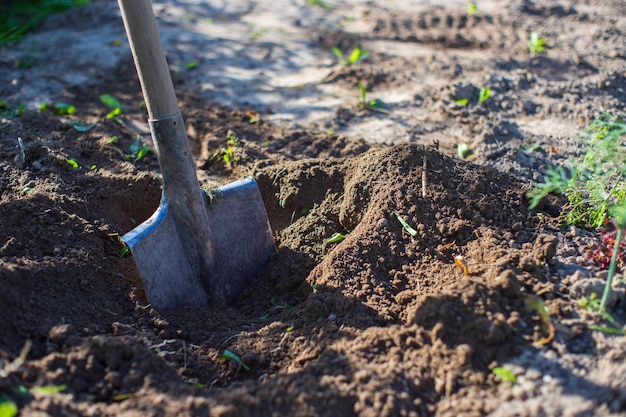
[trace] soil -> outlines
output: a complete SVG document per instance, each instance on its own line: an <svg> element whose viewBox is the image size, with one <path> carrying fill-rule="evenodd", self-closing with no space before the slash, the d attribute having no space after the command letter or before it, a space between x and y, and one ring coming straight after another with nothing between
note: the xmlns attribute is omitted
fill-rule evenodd
<svg viewBox="0 0 626 417"><path fill-rule="evenodd" d="M125 254L119 237L147 219L160 204L161 181L154 151L137 158L138 149L151 146L142 96L128 49L113 41L124 36L115 3L95 0L92 5L49 18L44 27L5 49L0 57L1 97L6 104L0 129L0 396L15 402L24 416L267 416L483 416L626 416L626 338L589 329L590 324L607 324L576 301L603 289L606 272L586 265L578 247L599 241L597 232L559 225L562 198L553 195L531 212L527 192L551 164L560 164L583 153L583 128L605 112L625 116L626 8L621 0L478 2L478 13L469 17L465 1L435 7L424 1L373 3L354 1L333 3L332 10L297 2L155 3L201 186L210 187L250 175L258 180L278 249L267 266L231 305L155 310L149 304L131 254ZM335 45L348 52L357 44L369 52L368 58L351 65L339 64L330 50ZM609 311L622 327L626 321L624 284L614 287ZM533 301L545 304L556 332L549 342L537 311L527 307ZM377 112L357 103L359 80L367 86L368 98L383 100L386 108ZM119 119L109 118L99 96L111 93L125 108ZM35 108L43 101L74 104L77 113L69 116ZM533 29L548 41L545 53L530 55L525 42ZM457 155L457 145L466 144L473 153L466 161ZM492 97L479 104L478 91L488 86ZM239 139L226 162L227 137ZM507 368L517 381L499 375L495 368ZM336 232L346 237L337 243L327 241ZM63 55L56 48L63 44L75 45ZM200 66L185 69L192 57Z"/></svg>

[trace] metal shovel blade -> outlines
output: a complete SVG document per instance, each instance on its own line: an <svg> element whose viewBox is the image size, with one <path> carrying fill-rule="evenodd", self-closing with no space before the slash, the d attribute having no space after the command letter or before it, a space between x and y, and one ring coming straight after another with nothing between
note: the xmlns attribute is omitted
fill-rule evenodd
<svg viewBox="0 0 626 417"><path fill-rule="evenodd" d="M203 261L193 249L198 246L197 237L186 236L187 231L181 231L176 218L172 213L170 206L164 198L160 207L149 219L123 236L123 240L130 248L142 279L147 297L154 308L174 308L182 306L197 306L209 303L218 304L230 303L264 267L275 250L275 246L262 197L256 182L253 178L244 178L214 190L211 203L205 194L206 210L211 226L211 242L204 242L213 248L212 271L203 270Z"/></svg>
<svg viewBox="0 0 626 417"><path fill-rule="evenodd" d="M210 204L205 193L200 189L182 115L179 108L150 0L118 0L126 31L145 100L153 140L163 180L163 192L160 207L149 219L122 237L129 246L142 279L148 299L154 308L172 308L207 304L222 305L231 302L262 269L275 249L268 218L259 188L253 179L247 178L217 189L216 196Z"/></svg>

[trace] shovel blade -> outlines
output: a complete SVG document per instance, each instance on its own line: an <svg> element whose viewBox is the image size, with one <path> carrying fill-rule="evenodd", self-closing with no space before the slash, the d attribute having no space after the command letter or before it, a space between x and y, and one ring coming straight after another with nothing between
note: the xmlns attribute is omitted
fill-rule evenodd
<svg viewBox="0 0 626 417"><path fill-rule="evenodd" d="M211 203L207 202L206 207L210 226L215 259L199 260L196 254L184 249L203 246L208 242L189 242L192 238L178 223L164 198L155 213L146 221L123 236L122 240L129 246L142 280L147 297L153 308L169 309L185 306L197 306L209 303L220 305L232 302L258 273L265 267L270 257L276 250L265 207L256 181L251 178L245 178L214 190ZM216 266L212 274L207 274L202 268L203 263Z"/></svg>

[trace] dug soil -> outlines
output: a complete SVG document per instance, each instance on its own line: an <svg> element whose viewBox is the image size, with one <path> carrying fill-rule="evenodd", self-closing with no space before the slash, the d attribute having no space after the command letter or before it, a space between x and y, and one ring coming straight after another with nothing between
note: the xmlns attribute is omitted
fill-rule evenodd
<svg viewBox="0 0 626 417"><path fill-rule="evenodd" d="M241 103L226 104L199 89L192 72L174 72L175 85L202 186L207 189L248 175L259 183L277 246L266 269L254 279L232 305L156 310L151 307L132 257L119 238L148 218L160 204L161 178L146 123L145 108L129 52L103 77L63 87L56 99L76 106L74 115L28 108L16 114L17 102L7 101L0 132L0 397L17 405L22 416L538 416L626 416L626 342L623 336L592 330L588 326L608 324L576 302L603 288L606 272L585 264L578 247L598 239L595 232L559 225L562 198L553 195L531 212L527 194L549 165L581 154L583 128L605 111L624 116L626 97L626 9L621 1L487 3L481 13L468 17L466 4L437 9L416 4L408 13L370 4L358 18L370 25L367 32L338 25L308 32L310 47L328 54L333 45L347 50L360 43L371 55L353 66L337 63L316 83L297 87L304 98L332 85L336 93L363 80L376 99L389 91L413 91L408 99L386 98L382 109L348 101L334 107L329 115L289 122L271 119L285 108ZM25 71L0 93L26 100L27 70L6 58L0 67L5 75ZM527 28L543 28L552 49L532 56L526 46ZM623 284L611 296L610 313L622 327L626 318ZM122 115L113 118L99 97L110 93L124 105ZM331 16L329 11L302 4L305 24L310 13ZM91 13L87 7L63 15L68 21ZM469 145L470 160L457 156L457 145ZM492 96L479 103L478 92L488 85ZM547 329L537 312L548 311L551 324ZM223 222L246 222L235 213ZM15 48L30 48L27 37ZM335 10L353 12L343 2ZM94 9L110 7L96 0Z"/></svg>

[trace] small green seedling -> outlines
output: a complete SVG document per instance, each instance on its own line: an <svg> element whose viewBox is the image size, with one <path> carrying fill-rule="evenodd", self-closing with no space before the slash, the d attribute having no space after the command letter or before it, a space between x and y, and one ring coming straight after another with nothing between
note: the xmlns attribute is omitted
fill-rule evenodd
<svg viewBox="0 0 626 417"><path fill-rule="evenodd" d="M106 143L109 144L113 144L118 142L119 138L118 136L113 136L107 140Z"/></svg>
<svg viewBox="0 0 626 417"><path fill-rule="evenodd" d="M239 364L239 368L242 368L248 371L250 370L249 366L244 363L240 357L240 356L233 352L227 349L226 348L222 356L222 362L226 362L233 361Z"/></svg>
<svg viewBox="0 0 626 417"><path fill-rule="evenodd" d="M196 61L189 61L188 63L187 61L186 68L187 70L191 70L197 68L198 66L198 62Z"/></svg>
<svg viewBox="0 0 626 417"><path fill-rule="evenodd" d="M18 105L18 106L14 112L14 116L17 117L21 117L23 114L26 108L26 105L22 103Z"/></svg>
<svg viewBox="0 0 626 417"><path fill-rule="evenodd" d="M77 131L83 133L87 132L93 129L97 124L97 123L86 124L83 120L79 120L81 121L70 121L69 124Z"/></svg>
<svg viewBox="0 0 626 417"><path fill-rule="evenodd" d="M500 377L502 381L508 381L513 384L517 383L517 379L514 373L507 369L503 367L497 367L493 369L492 370L492 374L493 374Z"/></svg>
<svg viewBox="0 0 626 417"><path fill-rule="evenodd" d="M16 404L7 397L0 397L0 417L12 417L17 416L19 410Z"/></svg>
<svg viewBox="0 0 626 417"><path fill-rule="evenodd" d="M368 52L361 48L361 46L357 46L353 49L348 58L345 58L343 53L339 47L335 46L335 47L331 48L332 52L336 55L340 63L344 65L352 65L368 56Z"/></svg>
<svg viewBox="0 0 626 417"><path fill-rule="evenodd" d="M113 96L109 94L103 94L99 96L101 102L106 106L112 109L118 108L122 108L122 106L118 99Z"/></svg>
<svg viewBox="0 0 626 417"><path fill-rule="evenodd" d="M469 102L469 99L465 98L461 98L454 101L461 106L467 106Z"/></svg>
<svg viewBox="0 0 626 417"><path fill-rule="evenodd" d="M468 5L468 7L467 14L470 16L474 16L476 13L478 9L476 2L472 1L470 1Z"/></svg>
<svg viewBox="0 0 626 417"><path fill-rule="evenodd" d="M29 390L30 394L31 393L56 394L57 393L65 391L67 389L67 385L63 384L62 385L54 386L44 386L34 387Z"/></svg>
<svg viewBox="0 0 626 417"><path fill-rule="evenodd" d="M384 113L389 113L384 109L385 105L382 101L378 99L368 100L367 97L367 90L363 83L359 81L357 85L359 90L360 98L359 102L357 104L357 108L363 110L367 110L379 112Z"/></svg>
<svg viewBox="0 0 626 417"><path fill-rule="evenodd" d="M55 104L47 103L42 103L39 107L39 111L44 111L48 110L57 115L73 115L76 111L76 107L72 105L65 103L59 103Z"/></svg>
<svg viewBox="0 0 626 417"><path fill-rule="evenodd" d="M336 243L340 242L345 239L345 235L341 233L337 232L336 232L329 238L325 240L326 245L327 244Z"/></svg>
<svg viewBox="0 0 626 417"><path fill-rule="evenodd" d="M109 94L100 95L100 99L103 104L112 110L104 117L107 119L115 119L119 117L123 112L123 107L119 101L113 96Z"/></svg>
<svg viewBox="0 0 626 417"><path fill-rule="evenodd" d="M416 237L418 236L418 232L408 224L408 222L398 213L394 213L396 217L403 227L412 237Z"/></svg>
<svg viewBox="0 0 626 417"><path fill-rule="evenodd" d="M537 32L534 31L530 33L529 38L527 42L527 46L531 54L536 55L544 52L545 48L545 38L540 38Z"/></svg>
<svg viewBox="0 0 626 417"><path fill-rule="evenodd" d="M150 148L143 142L138 135L136 139L131 145L129 149L129 153L121 152L124 159L128 161L132 161L133 164L144 158L150 151Z"/></svg>
<svg viewBox="0 0 626 417"><path fill-rule="evenodd" d="M237 151L237 149L241 144L240 140L236 137L233 131L229 130L227 133L226 146L219 149L212 155L210 159L212 160L217 158L221 158L225 163L229 164L233 164L241 160L241 155Z"/></svg>
<svg viewBox="0 0 626 417"><path fill-rule="evenodd" d="M591 293L589 296L583 297L577 300L577 305L584 308L588 311L594 312L598 312L600 307L600 300L596 293Z"/></svg>
<svg viewBox="0 0 626 417"><path fill-rule="evenodd" d="M66 161L68 165L72 167L74 169L79 169L80 167L76 159L72 158L68 158Z"/></svg>
<svg viewBox="0 0 626 417"><path fill-rule="evenodd" d="M457 153L460 158L465 159L471 156L473 152L472 151L466 143L461 143L457 145Z"/></svg>
<svg viewBox="0 0 626 417"><path fill-rule="evenodd" d="M592 325L588 327L590 328L589 329L596 331L605 332L603 333L618 335L626 335L626 330L621 329L617 328L602 326L598 326Z"/></svg>
<svg viewBox="0 0 626 417"><path fill-rule="evenodd" d="M123 241L119 233L112 233L107 236L113 241L121 245L121 247L118 254L120 258L123 258L127 256L131 253L129 248L127 244Z"/></svg>
<svg viewBox="0 0 626 417"><path fill-rule="evenodd" d="M487 101L491 96L491 91L488 87L484 87L479 90L479 95L478 99L479 103L483 103Z"/></svg>

